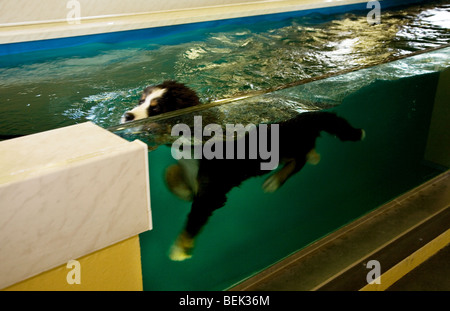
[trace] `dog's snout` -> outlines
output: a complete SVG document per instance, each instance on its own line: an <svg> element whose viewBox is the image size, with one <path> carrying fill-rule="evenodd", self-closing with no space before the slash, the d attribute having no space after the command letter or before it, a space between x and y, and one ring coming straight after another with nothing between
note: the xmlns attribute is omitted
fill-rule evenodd
<svg viewBox="0 0 450 311"><path fill-rule="evenodd" d="M134 114L129 112L126 112L124 115L124 120L127 122L134 120L135 118Z"/></svg>

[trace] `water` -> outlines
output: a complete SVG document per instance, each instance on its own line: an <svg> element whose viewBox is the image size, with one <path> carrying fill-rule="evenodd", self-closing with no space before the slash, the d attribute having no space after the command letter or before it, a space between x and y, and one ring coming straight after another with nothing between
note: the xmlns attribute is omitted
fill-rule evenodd
<svg viewBox="0 0 450 311"><path fill-rule="evenodd" d="M366 18L367 11L342 14L326 15L316 13L305 16L252 24L223 25L208 29L198 29L167 37L114 44L93 43L80 47L0 57L0 134L20 134L31 133L88 121L107 127L118 124L122 113L136 104L139 94L146 85L158 83L165 79L175 79L186 83L197 91L203 103L232 96L236 93L267 89L287 83L363 65L375 64L388 58L450 43L450 6L443 0L396 10L382 12L382 24L369 27Z"/></svg>
<svg viewBox="0 0 450 311"><path fill-rule="evenodd" d="M423 158L439 72L450 66L450 47L404 59L236 101L204 110L159 120L152 119L132 124L123 129L115 128L115 133L131 140L140 139L150 145L149 164L152 212L155 229L140 235L144 290L222 290L317 240L439 173L440 169L425 162ZM450 6L440 1L382 13L382 25L368 27L364 11L335 15L314 15L248 25L228 25L187 34L191 39L176 43L177 37L115 44L93 44L80 48L74 57L74 49L55 52L55 57L48 59L26 54L18 56L14 65L2 65L0 85L0 134L29 133L91 120L104 127L115 127L124 111L134 106L141 90L148 84L159 83L164 79L175 78L196 89L205 104L243 92L253 92L269 89L304 79L379 63L393 56L400 56L450 43L449 18ZM319 138L316 149L321 155L321 162L315 166L309 164L272 195L264 193L261 188L265 177L252 178L230 192L226 206L215 213L198 238L193 258L183 262L171 262L166 254L183 226L191 204L180 200L168 191L163 178L166 167L175 162L165 144L174 139L163 129L178 122L191 123L195 114L204 116L205 123L246 123L280 122L300 112L329 109L348 119L352 125L366 129L367 137L363 142L341 142L327 134ZM161 124L160 128L144 131L135 125L144 126L150 122ZM6 64L3 56L0 63Z"/></svg>
<svg viewBox="0 0 450 311"><path fill-rule="evenodd" d="M131 139L137 138L147 142L150 147L157 148L149 153L152 210L155 229L140 235L145 290L222 290L234 284L365 214L402 193L440 173L441 169L431 165L423 160L433 103L439 72L422 64L435 64L450 57L450 48L441 50L279 91L242 100L226 105L151 122L163 125L181 123L192 124L194 115L201 115L206 118L223 117L223 123L265 122L288 118L302 111L298 105L287 106L282 100L296 96L300 98L309 97L310 88L321 94L331 89L338 89L344 81L351 82L357 77L379 77L366 82L362 87L348 94L336 93L336 98L344 97L339 104L328 108L349 120L356 127L363 127L368 135L363 142L341 142L335 138L324 134L317 142L317 151L322 155L319 165L307 165L273 194L264 193L261 187L266 177L251 178L230 192L226 206L216 211L198 238L193 258L183 262L172 262L167 256L170 248L183 226L190 209L190 203L179 200L169 192L163 180L165 169L175 162L164 143L170 142L167 136L148 131L138 131L132 136L133 126L115 132ZM417 68L415 72L406 72L397 68ZM380 73L385 73L388 79L381 79ZM388 74L396 72L399 76ZM138 124L145 125L147 120Z"/></svg>

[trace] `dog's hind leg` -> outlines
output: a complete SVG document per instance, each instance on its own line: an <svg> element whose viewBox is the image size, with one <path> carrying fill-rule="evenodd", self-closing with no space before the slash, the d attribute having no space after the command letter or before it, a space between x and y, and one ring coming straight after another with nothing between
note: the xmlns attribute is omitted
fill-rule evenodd
<svg viewBox="0 0 450 311"><path fill-rule="evenodd" d="M278 189L294 174L301 170L306 163L306 159L288 159L282 168L267 178L263 184L263 188L264 192L274 192Z"/></svg>
<svg viewBox="0 0 450 311"><path fill-rule="evenodd" d="M196 195L194 198L191 210L188 216L187 222L184 229L171 248L169 256L173 261L182 261L191 258L196 236L200 233L201 229L203 228L214 211L224 205L226 201L226 192L218 192L211 189L210 190L204 191Z"/></svg>

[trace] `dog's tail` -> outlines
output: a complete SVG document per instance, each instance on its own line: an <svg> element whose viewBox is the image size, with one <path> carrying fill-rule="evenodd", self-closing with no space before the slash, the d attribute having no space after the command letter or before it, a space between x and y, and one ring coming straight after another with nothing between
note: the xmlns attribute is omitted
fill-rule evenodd
<svg viewBox="0 0 450 311"><path fill-rule="evenodd" d="M335 113L327 112L318 112L316 117L315 123L319 126L318 131L324 131L339 138L342 141L359 141L365 139L365 132L363 129L355 128L345 119L336 115Z"/></svg>

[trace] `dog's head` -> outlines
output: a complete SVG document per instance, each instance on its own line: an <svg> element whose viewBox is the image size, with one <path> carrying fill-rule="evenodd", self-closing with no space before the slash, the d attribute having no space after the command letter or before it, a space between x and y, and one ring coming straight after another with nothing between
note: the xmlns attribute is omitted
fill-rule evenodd
<svg viewBox="0 0 450 311"><path fill-rule="evenodd" d="M125 113L121 119L121 123L137 120L164 113L165 112L172 111L196 105L200 103L198 96L195 92L183 84L173 81L166 81L161 84L154 86L150 86L144 89L139 101L139 105L133 109Z"/></svg>

